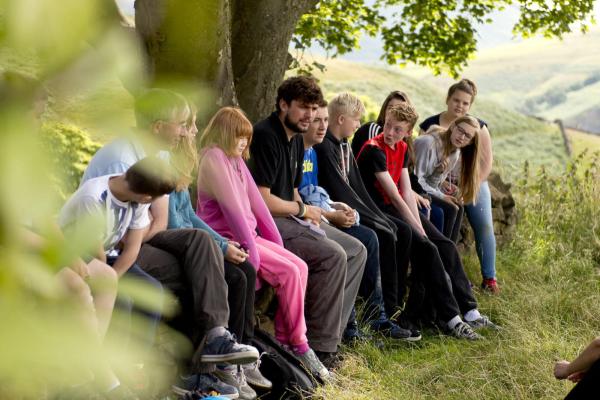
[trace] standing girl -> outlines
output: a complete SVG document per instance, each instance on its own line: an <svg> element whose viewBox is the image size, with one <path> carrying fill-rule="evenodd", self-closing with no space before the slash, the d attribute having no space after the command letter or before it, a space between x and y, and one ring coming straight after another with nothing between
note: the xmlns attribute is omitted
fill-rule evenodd
<svg viewBox="0 0 600 400"><path fill-rule="evenodd" d="M330 375L308 344L304 314L304 299L308 274L308 268L305 262L284 248L282 240L272 217L244 161L249 157L249 147L253 131L251 123L239 109L226 107L218 111L210 121L200 140L201 151L198 178L198 199L197 214L218 232L230 240L235 240L249 253L249 260L257 270L257 286L264 282L274 287L279 303L275 319L275 336L282 344L290 346L294 352L312 373L324 379Z"/></svg>
<svg viewBox="0 0 600 400"><path fill-rule="evenodd" d="M487 179L492 167L493 159L491 139L487 125L483 120L478 120L480 126L479 135L479 188L476 202L465 204L465 212L474 232L477 253L480 263L483 279L481 288L495 294L500 292L496 279L496 245L491 208L491 195ZM421 134L425 133L432 125L438 125L444 128L448 128L451 122L460 117L467 115L475 99L477 92L476 84L467 79L463 79L449 87L446 101L447 110L439 114L427 118L419 125Z"/></svg>

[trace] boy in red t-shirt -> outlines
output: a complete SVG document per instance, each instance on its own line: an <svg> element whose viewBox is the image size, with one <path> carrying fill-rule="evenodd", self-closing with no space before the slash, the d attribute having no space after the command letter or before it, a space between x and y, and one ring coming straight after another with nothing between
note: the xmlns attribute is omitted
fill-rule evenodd
<svg viewBox="0 0 600 400"><path fill-rule="evenodd" d="M419 213L408 176L406 144L401 140L411 134L418 117L412 105L404 103L393 107L387 113L382 133L364 144L357 158L358 167L368 192L378 206L398 227L398 242L406 245L416 284L411 291L405 311L409 319L420 319L419 310L426 291L433 301L441 327L447 330L455 337L474 340L483 338L473 330L484 327L497 328L486 316L480 314L456 246ZM446 279L447 274L450 278L450 282Z"/></svg>

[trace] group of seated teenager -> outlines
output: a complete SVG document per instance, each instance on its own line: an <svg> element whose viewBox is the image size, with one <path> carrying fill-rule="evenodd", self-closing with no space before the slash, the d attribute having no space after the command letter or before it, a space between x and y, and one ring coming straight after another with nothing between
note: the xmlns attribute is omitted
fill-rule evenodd
<svg viewBox="0 0 600 400"><path fill-rule="evenodd" d="M181 305L177 328L190 338L195 351L173 387L176 395L189 396L216 392L229 398L254 399L257 395L253 388L268 389L272 384L260 373L259 352L253 347L255 290L267 285L273 288L278 302L274 320L274 337L300 360L310 373L326 381L339 361L338 350L342 340L350 342L365 339L358 320L359 316L373 330L393 340L420 341L422 324L432 322L444 332L459 339L479 340L478 329L497 326L480 312L453 238L463 204L475 230L481 263L490 259L488 237L491 220L489 190L485 181L492 160L486 124L466 114L475 95L475 86L466 79L451 87L447 108L413 145L410 138L418 116L406 93L392 92L383 105L378 121L359 127L366 109L356 96L343 92L327 102L314 78L299 76L287 79L279 86L273 114L253 125L239 108L225 107L216 112L197 139L196 108L182 96L166 89L149 89L135 101L136 128L102 147L91 159L79 188L61 209L59 224L66 233L82 228L90 215L103 215L103 231L95 252L81 256L96 270L110 265L119 277L124 275L152 286L158 298L167 290L175 295ZM152 345L160 313L147 311L119 293L117 305L144 316L147 345ZM111 371L105 386L108 398L135 398ZM493 260L483 268L485 288L497 293ZM194 210L188 188L197 177L197 203ZM108 324L115 294L104 309L103 326ZM364 299L364 312L356 314L355 304L358 295ZM438 227L430 220L435 206L441 210Z"/></svg>

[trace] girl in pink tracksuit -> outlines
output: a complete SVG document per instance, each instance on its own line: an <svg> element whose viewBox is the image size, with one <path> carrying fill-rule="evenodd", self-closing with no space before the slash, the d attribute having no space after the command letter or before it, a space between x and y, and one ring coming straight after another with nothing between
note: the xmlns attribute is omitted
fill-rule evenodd
<svg viewBox="0 0 600 400"><path fill-rule="evenodd" d="M306 325L304 317L304 299L307 282L308 270L305 262L283 247L283 242L270 213L244 161L249 155L249 145L252 135L252 125L239 109L227 107L218 111L209 123L200 140L200 158L198 178L198 192L197 215L224 237L237 242L249 253L249 262L257 268L257 289L263 281L274 287L279 304L275 319L275 337L283 344L291 346L295 353L301 355L310 350L306 335Z"/></svg>

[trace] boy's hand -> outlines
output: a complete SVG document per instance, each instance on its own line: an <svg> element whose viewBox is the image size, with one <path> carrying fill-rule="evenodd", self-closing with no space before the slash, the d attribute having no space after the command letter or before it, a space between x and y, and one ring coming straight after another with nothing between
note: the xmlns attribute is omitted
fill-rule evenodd
<svg viewBox="0 0 600 400"><path fill-rule="evenodd" d="M342 202L334 202L330 205L336 210L348 211L352 210L352 208L346 204Z"/></svg>
<svg viewBox="0 0 600 400"><path fill-rule="evenodd" d="M566 361L567 360L557 361L554 367L554 375L556 379L565 379L569 377L571 375L569 370L570 362Z"/></svg>
<svg viewBox="0 0 600 400"><path fill-rule="evenodd" d="M355 221L355 216L352 210L350 212L341 210L338 210L326 213L325 212L325 216L330 223L338 227L347 228L353 225Z"/></svg>
<svg viewBox="0 0 600 400"><path fill-rule="evenodd" d="M322 209L318 207L309 205L306 205L306 212L304 216L304 220L308 220L318 226L319 226L321 221Z"/></svg>
<svg viewBox="0 0 600 400"><path fill-rule="evenodd" d="M418 194L415 194L415 196L417 203L418 207L430 210L431 208L430 200Z"/></svg>

